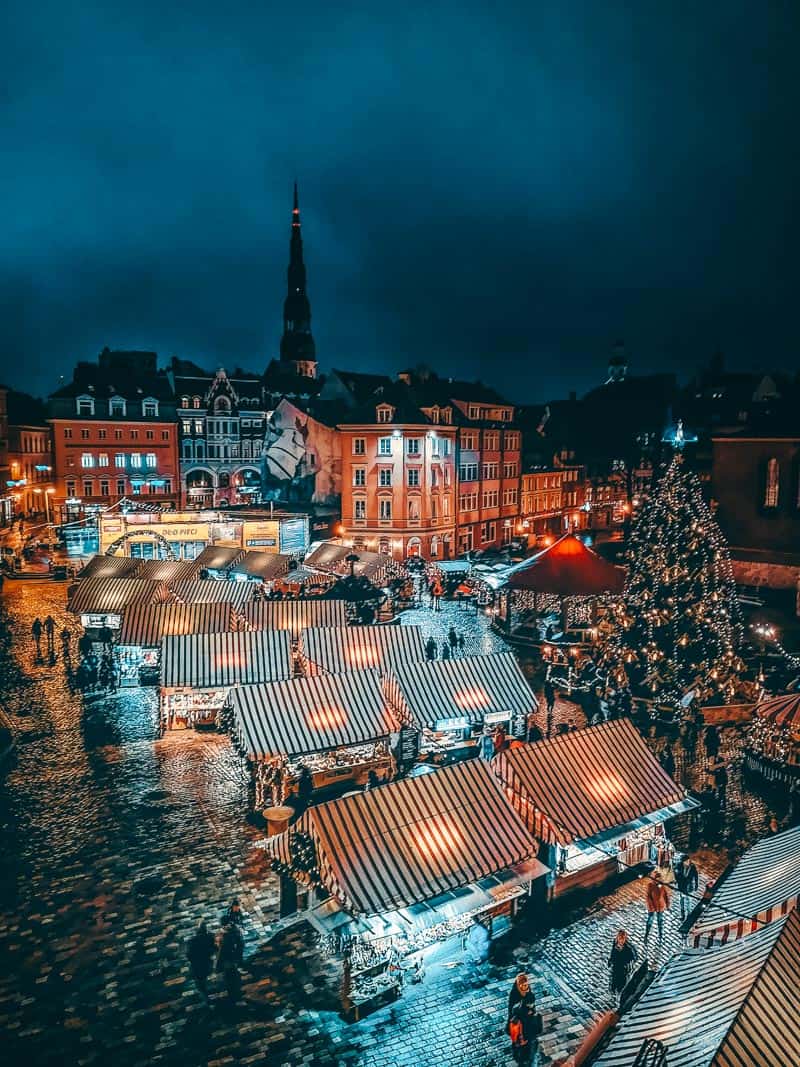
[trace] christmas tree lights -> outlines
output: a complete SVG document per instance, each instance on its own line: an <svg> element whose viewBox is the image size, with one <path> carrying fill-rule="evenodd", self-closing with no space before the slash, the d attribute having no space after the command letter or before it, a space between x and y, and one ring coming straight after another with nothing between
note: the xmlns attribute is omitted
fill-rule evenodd
<svg viewBox="0 0 800 1067"><path fill-rule="evenodd" d="M697 476L684 468L682 456L676 454L633 528L628 555L628 575L624 593L613 609L613 625L601 658L613 685L630 685L634 691L664 703L678 703L690 689L701 699L732 700L743 665L737 651L741 641L742 625L732 568L724 537L703 498Z"/></svg>

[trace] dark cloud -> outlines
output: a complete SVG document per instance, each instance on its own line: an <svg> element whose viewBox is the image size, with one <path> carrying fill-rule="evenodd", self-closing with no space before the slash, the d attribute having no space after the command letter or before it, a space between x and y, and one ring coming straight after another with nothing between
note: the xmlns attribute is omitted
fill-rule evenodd
<svg viewBox="0 0 800 1067"><path fill-rule="evenodd" d="M0 243L0 307L4 377L44 392L79 358L92 357L103 345L147 347L205 362L262 367L277 351L286 261L291 180L299 176L317 350L323 365L388 370L419 361L496 381L516 397L536 399L596 382L614 338L625 336L636 369L689 371L720 345L734 365L793 366L797 361L796 262L800 168L796 144L798 9L793 3L564 3L341 5L208 4L27 4L12 0L0 30L3 239Z"/></svg>

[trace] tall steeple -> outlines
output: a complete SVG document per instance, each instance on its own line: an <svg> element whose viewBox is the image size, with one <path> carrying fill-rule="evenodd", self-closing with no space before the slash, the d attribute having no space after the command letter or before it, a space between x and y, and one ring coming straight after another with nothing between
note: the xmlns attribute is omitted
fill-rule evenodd
<svg viewBox="0 0 800 1067"><path fill-rule="evenodd" d="M316 361L315 346L311 330L311 311L306 289L306 271L303 258L303 251L297 183L295 181L290 244L290 257L287 274L288 290L283 313L284 329L280 347L280 359L282 363L294 363L297 373L309 377L316 377Z"/></svg>

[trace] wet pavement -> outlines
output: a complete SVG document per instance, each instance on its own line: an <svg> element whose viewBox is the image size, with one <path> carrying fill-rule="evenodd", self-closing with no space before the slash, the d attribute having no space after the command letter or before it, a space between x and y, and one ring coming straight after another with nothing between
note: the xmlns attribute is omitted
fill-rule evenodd
<svg viewBox="0 0 800 1067"><path fill-rule="evenodd" d="M573 1050L597 1014L609 1006L605 960L614 931L623 924L641 945L644 920L644 883L626 878L613 891L553 917L557 926L538 936L521 927L500 943L487 974L475 975L461 954L429 969L425 980L394 1005L355 1025L346 1025L336 1013L336 971L319 956L310 928L298 925L269 940L278 906L278 884L255 843L262 833L249 823L246 770L223 736L179 732L158 740L155 690L130 690L85 702L68 688L62 662L35 664L30 627L33 617L53 613L59 631L67 621L77 636L77 624L64 612L65 586L29 580L5 583L0 631L3 707L21 736L17 754L0 782L0 1028L4 1035L2 1063L235 1065L240 1063L405 1066L422 1063L479 1067L511 1063L504 1031L506 997L515 973L529 968L545 1022L541 1064L557 1063ZM246 1003L231 1010L216 997L207 1008L192 984L184 949L200 917L215 928L233 896L241 899L246 917ZM713 830L712 846L697 853L703 877L716 876L728 857L715 841L736 823L748 840L760 835L769 811L759 796L740 789L737 767L738 734L730 729L723 734L723 753L732 765L728 820ZM451 623L465 632L465 654L504 647L484 616L447 604L441 614L409 611L403 621L420 623L441 642ZM677 915L669 915L664 945L650 944L655 963L680 946ZM690 785L702 778L703 746L691 760L678 751L678 773ZM555 721L581 720L575 705L559 700ZM651 739L658 750L666 739Z"/></svg>

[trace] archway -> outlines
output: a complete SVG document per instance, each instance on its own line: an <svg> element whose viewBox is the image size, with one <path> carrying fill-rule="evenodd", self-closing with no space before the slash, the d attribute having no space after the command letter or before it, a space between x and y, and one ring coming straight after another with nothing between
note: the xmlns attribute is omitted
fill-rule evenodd
<svg viewBox="0 0 800 1067"><path fill-rule="evenodd" d="M430 554L432 559L438 558L439 552L439 536L435 534L431 536L430 547Z"/></svg>
<svg viewBox="0 0 800 1067"><path fill-rule="evenodd" d="M209 502L213 499L214 484L211 472L205 469L196 468L186 473L187 502L191 504L201 504Z"/></svg>
<svg viewBox="0 0 800 1067"><path fill-rule="evenodd" d="M421 539L418 537L412 537L408 539L406 551L407 557L415 557L421 555Z"/></svg>
<svg viewBox="0 0 800 1067"><path fill-rule="evenodd" d="M134 539L144 539L157 542L165 554L160 557L174 562L178 558L165 537L149 528L128 532L110 544L104 553L109 556L114 556L119 549Z"/></svg>
<svg viewBox="0 0 800 1067"><path fill-rule="evenodd" d="M247 501L257 502L260 496L262 487L261 475L258 469L251 467L246 467L240 469L235 475L233 481L238 496Z"/></svg>

